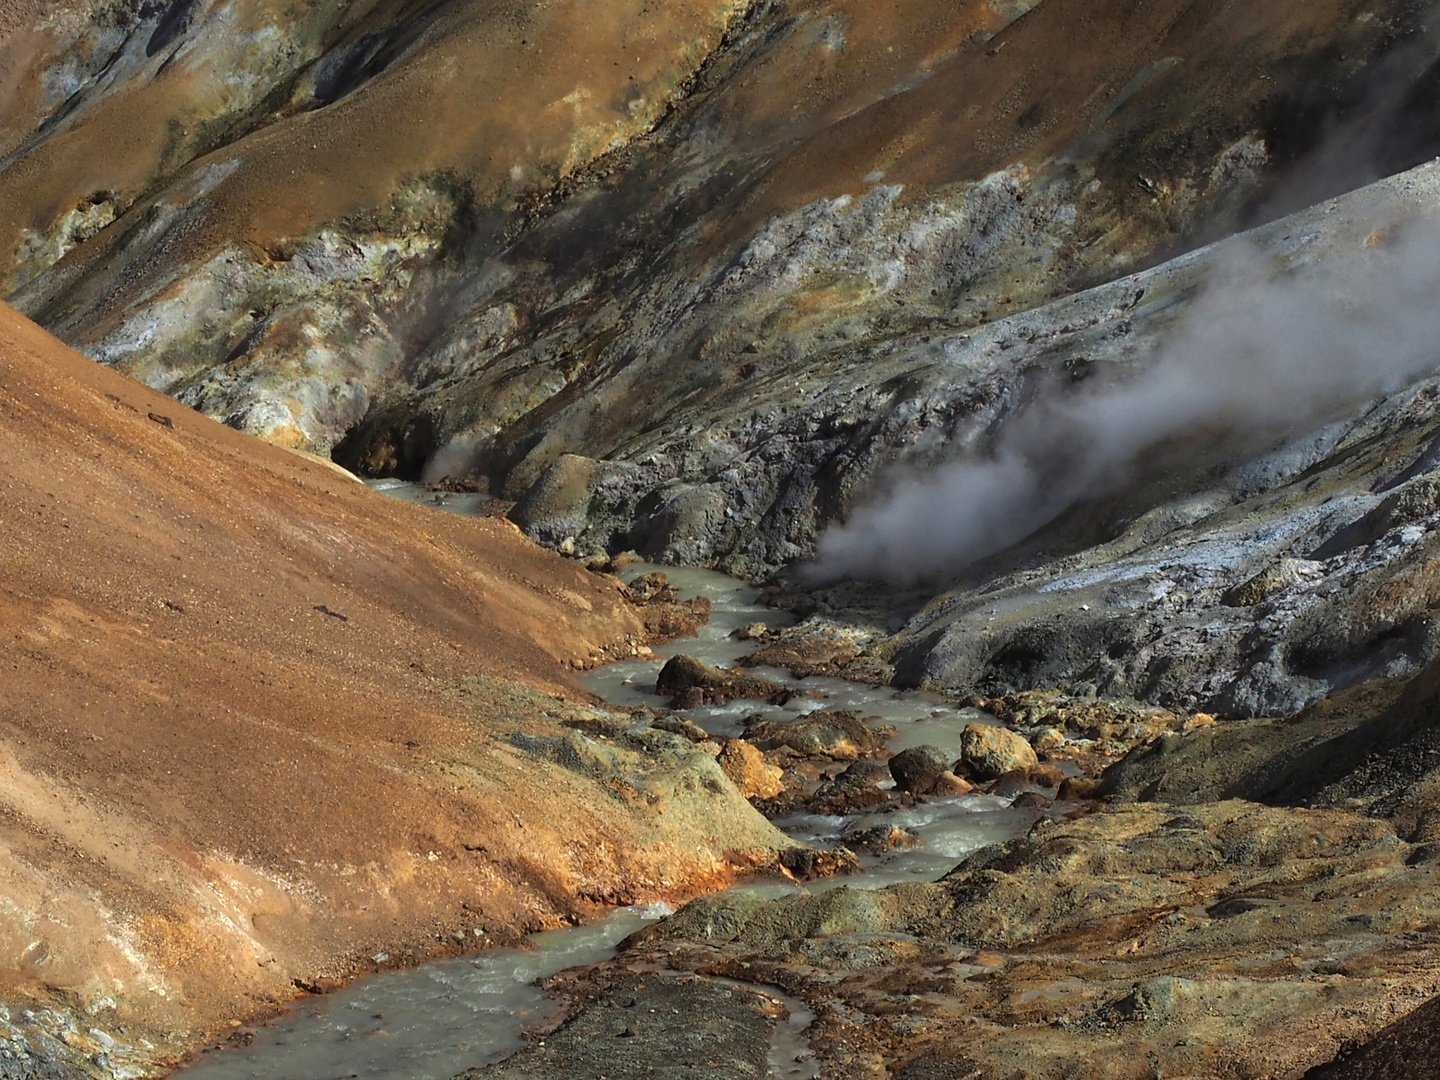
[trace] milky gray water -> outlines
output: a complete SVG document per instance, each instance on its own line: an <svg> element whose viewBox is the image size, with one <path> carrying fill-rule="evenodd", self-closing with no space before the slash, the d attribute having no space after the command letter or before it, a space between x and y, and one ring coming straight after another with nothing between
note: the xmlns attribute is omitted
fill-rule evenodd
<svg viewBox="0 0 1440 1080"><path fill-rule="evenodd" d="M327 996L307 999L283 1016L252 1031L253 1041L245 1048L212 1052L178 1075L185 1080L446 1080L467 1069L499 1061L522 1046L522 1033L552 1015L536 981L567 968L606 960L621 939L669 911L658 906L625 908L592 925L534 935L528 949L494 949L469 957L378 975ZM849 817L802 815L775 823L799 840L822 845L836 842L845 829L872 824L896 824L919 834L923 846L882 859L867 857L861 874L804 885L786 880L747 883L739 889L774 896L839 887L878 888L895 882L935 879L977 848L1022 834L1038 817L1035 811L1010 808L1010 800L979 794L932 801L909 809ZM758 712L781 719L816 709L849 709L896 726L895 749L929 742L958 756L959 734L966 724L991 718L927 695L865 686L835 679L794 679L786 672L756 668L758 674L802 688L809 696L779 707L750 702L698 708L685 714L714 735L739 735L743 716ZM656 676L666 657L682 652L717 666L730 666L751 647L729 636L734 629L761 621L779 627L790 618L757 602L758 589L711 571L665 567L664 572L686 597L702 595L712 600L712 619L699 635L656 650L656 659L619 662L581 676L588 689L618 706L665 705L653 692ZM373 481L370 485L388 496L472 515L487 497L439 493L398 481ZM814 1076L812 1068L793 1065L809 1014L792 1007L792 1022L778 1026L773 1077ZM639 564L626 569L627 580L655 568Z"/></svg>
<svg viewBox="0 0 1440 1080"><path fill-rule="evenodd" d="M494 498L487 494L471 492L453 492L437 491L417 483L389 478L365 480L366 485L372 489L391 498L410 503L444 510L465 516L473 516Z"/></svg>

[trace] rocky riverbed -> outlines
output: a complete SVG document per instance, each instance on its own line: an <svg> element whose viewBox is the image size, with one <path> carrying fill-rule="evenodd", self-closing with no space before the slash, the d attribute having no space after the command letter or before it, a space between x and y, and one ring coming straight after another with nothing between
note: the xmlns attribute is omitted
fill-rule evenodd
<svg viewBox="0 0 1440 1080"><path fill-rule="evenodd" d="M588 744L633 739L640 728L674 733L709 751L734 782L813 852L790 863L797 873L845 874L800 885L750 886L697 900L631 934L611 956L543 978L551 1019L532 995L498 998L497 1027L464 1026L465 1053L504 1058L465 1077L681 1076L746 1077L1297 1077L1343 1053L1361 1061L1408 1037L1402 1024L1371 1052L1355 1049L1440 991L1440 912L1428 812L1436 762L1425 755L1436 684L1433 672L1335 695L1291 721L1222 721L1128 704L1037 693L963 702L849 685L888 716L840 723L828 700L840 681L759 667L769 684L793 691L783 705L761 700L700 701L679 712L662 707L673 659L657 653L599 670L593 678L633 694L631 711L578 724ZM790 653L834 647L837 632L826 618L760 629L753 589L711 575L679 573L680 591L650 567L627 567L638 594L709 599L714 622L662 650L705 672L745 671L737 661L782 640ZM341 1021L362 1054L397 1054L406 1022ZM438 978L435 989L469 1011L479 999L449 979ZM378 984L357 1008L386 1010L386 989ZM1314 781L1306 792L1279 782L1298 773ZM274 1048L255 1062L297 1060ZM506 1057L503 1047L523 1033L524 1047ZM236 1068L219 1057L201 1073Z"/></svg>
<svg viewBox="0 0 1440 1080"><path fill-rule="evenodd" d="M1205 714L1178 716L1148 707L1039 694L949 704L932 720L908 720L884 749L948 728L959 735L960 758L912 742L879 768L835 725L827 753L808 754L808 776L776 732L826 717L813 703L747 738L771 771L811 813L779 818L792 831L831 822L810 840L851 846L866 862L858 878L779 894L747 889L697 900L626 939L613 958L546 979L546 990L564 1011L559 1026L532 1028L527 1050L466 1077L654 1076L995 1077L1284 1077L1346 1075L1331 1059L1389 1061L1396 1077L1429 1075L1406 1054L1417 1036L1398 1019L1440 991L1440 916L1429 808L1438 760L1428 753L1436 675L1426 672L1334 695L1292 720L1218 721ZM941 775L981 787L1034 823L960 858L918 859L906 826L965 801L936 781ZM834 643L824 618L759 634L744 605L717 611L745 637ZM761 1057L770 1034L798 1009L804 1034L784 1063ZM667 726L692 725L701 746L709 742L695 720L725 725L723 706L704 701ZM657 689L624 666L610 674L642 695ZM705 1024L674 1026L675 1010L703 1009ZM764 788L751 796L773 813L785 805ZM944 848L943 831L930 828L924 840ZM908 872L886 874L898 850ZM1372 1051L1356 1049L1394 1024Z"/></svg>

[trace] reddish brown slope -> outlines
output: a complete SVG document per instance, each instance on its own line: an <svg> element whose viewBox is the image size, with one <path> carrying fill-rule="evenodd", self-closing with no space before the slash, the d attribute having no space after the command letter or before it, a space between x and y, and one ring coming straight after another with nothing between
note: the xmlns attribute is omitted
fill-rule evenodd
<svg viewBox="0 0 1440 1080"><path fill-rule="evenodd" d="M713 830L615 798L598 784L510 749L511 732L555 730L566 705L534 688L582 696L569 671L639 627L613 583L533 546L504 521L472 521L387 501L343 474L225 428L78 356L0 304L0 877L0 997L64 991L81 1004L115 998L117 1019L165 1030L213 1026L379 949L433 951L438 940L558 922L585 896L617 898L688 891L729 874L728 848L763 848L776 834L733 793L715 798Z"/></svg>

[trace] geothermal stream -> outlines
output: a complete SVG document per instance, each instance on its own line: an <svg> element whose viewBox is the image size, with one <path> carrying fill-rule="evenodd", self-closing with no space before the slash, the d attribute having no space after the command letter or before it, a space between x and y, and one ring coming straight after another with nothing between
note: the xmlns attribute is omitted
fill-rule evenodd
<svg viewBox="0 0 1440 1080"><path fill-rule="evenodd" d="M565 969L607 960L626 936L670 912L663 906L623 908L592 925L532 935L529 949L493 949L471 956L378 975L326 996L306 1000L282 1016L253 1030L250 1045L209 1055L177 1075L185 1080L334 1080L449 1080L465 1070L501 1061L524 1045L523 1034L555 1014L536 982ZM735 888L768 896L842 888L878 888L895 882L936 879L978 847L1022 835L1041 814L1009 806L1010 800L985 794L934 800L909 809L841 817L804 815L775 822L802 842L823 846L851 828L884 822L918 833L924 845L880 858L863 856L864 868L855 874L804 884L783 880L750 882ZM786 672L757 667L753 673L823 695L792 699L785 707L743 701L682 712L713 735L740 735L741 718L758 712L774 718L795 717L814 709L848 709L895 726L892 750L930 743L958 758L960 731L969 723L994 721L976 710L960 709L923 695L823 678L795 679ZM665 704L652 690L666 657L682 653L712 665L729 667L751 647L730 637L731 631L760 621L775 626L790 621L788 615L757 604L758 589L713 571L636 564L625 570L626 580L659 568L686 598L703 594L712 601L712 617L697 639L683 639L656 650L656 658L616 662L580 677L586 687L616 707ZM760 988L787 1008L790 1019L775 1024L768 1075L783 1080L819 1076L803 1032L812 1018L803 1004L768 986ZM371 488L408 501L470 515L486 497L467 495L437 497L417 485L375 480Z"/></svg>

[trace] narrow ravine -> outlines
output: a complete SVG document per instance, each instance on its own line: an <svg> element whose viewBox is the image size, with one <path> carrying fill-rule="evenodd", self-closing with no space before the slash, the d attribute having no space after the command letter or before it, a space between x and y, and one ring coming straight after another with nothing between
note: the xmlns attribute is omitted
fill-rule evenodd
<svg viewBox="0 0 1440 1080"><path fill-rule="evenodd" d="M374 976L330 995L308 999L274 1021L247 1031L248 1046L211 1053L179 1074L189 1080L334 1080L350 1076L373 1080L448 1080L465 1070L499 1062L522 1046L525 1031L542 1026L554 1013L537 982L565 969L609 959L622 939L670 911L662 906L624 908L591 925L533 935L524 949L505 948ZM802 814L775 823L804 843L825 847L858 825L881 822L915 832L922 846L863 858L861 872L803 884L784 879L748 882L736 888L769 897L845 886L864 889L939 877L976 848L1020 835L1040 816L1037 810L1010 807L1011 799L974 794L928 801L907 808L846 816ZM710 619L697 638L678 640L649 657L610 664L584 675L581 682L617 708L665 705L654 692L657 674L668 656L684 653L711 665L729 667L753 648L731 632L760 622L779 627L791 618L758 602L759 589L713 571L633 564L621 573L627 581L660 568L685 598L704 595L712 604ZM925 695L827 678L794 679L788 672L758 668L753 672L780 683L803 685L807 694L779 707L746 700L680 712L713 735L739 735L741 717L757 714L792 719L817 708L852 710L894 726L893 750L929 743L957 753L961 729L988 716ZM804 1031L810 1017L804 1006L771 987L754 987L770 995L781 1008L772 1035L769 1075L786 1079L817 1076ZM483 497L439 497L416 485L388 481L371 484L388 495L461 513L473 513Z"/></svg>

